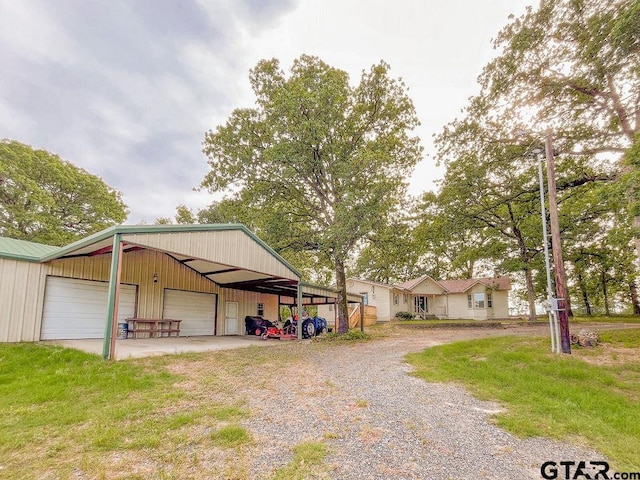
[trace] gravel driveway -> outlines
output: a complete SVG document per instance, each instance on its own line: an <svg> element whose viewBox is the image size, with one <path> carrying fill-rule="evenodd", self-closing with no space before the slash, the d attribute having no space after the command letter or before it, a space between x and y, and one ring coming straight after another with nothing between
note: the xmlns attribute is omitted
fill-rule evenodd
<svg viewBox="0 0 640 480"><path fill-rule="evenodd" d="M267 410L267 414L253 416L246 424L262 448L252 461L251 478L266 478L290 459L290 447L305 441L324 441L329 449L327 473L316 478L354 479L540 479L540 465L547 460L603 460L602 454L575 446L540 438L521 440L492 425L490 415L500 410L498 405L477 400L460 388L450 385L429 383L408 375L412 368L402 360L405 354L457 339L512 334L534 334L534 329L525 327L506 330L437 330L397 331L390 338L323 350L305 357L295 373L267 390L258 391L249 399L252 408ZM545 328L536 331L544 335Z"/></svg>

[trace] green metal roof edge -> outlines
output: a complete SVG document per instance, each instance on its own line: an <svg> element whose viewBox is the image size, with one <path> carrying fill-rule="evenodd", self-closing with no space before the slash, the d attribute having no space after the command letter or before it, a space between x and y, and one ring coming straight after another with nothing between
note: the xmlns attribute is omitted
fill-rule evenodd
<svg viewBox="0 0 640 480"><path fill-rule="evenodd" d="M277 260L300 278L302 275L267 244L253 233L244 224L191 224L189 225L123 225L113 226L65 246L54 252L40 257L39 261L46 262L60 257L74 250L111 237L116 234L160 233L167 232L184 232L241 230L267 251Z"/></svg>
<svg viewBox="0 0 640 480"><path fill-rule="evenodd" d="M42 257L42 256L50 254L59 249L60 247L43 244L38 243L25 240L16 239L9 237L0 237L0 239L6 239L15 242L24 243L29 244L34 246L30 248L37 248L49 250L45 253L44 251L42 254L38 255L20 253L5 251L0 251L0 258L3 258L15 260L20 260L32 262L40 262Z"/></svg>
<svg viewBox="0 0 640 480"><path fill-rule="evenodd" d="M17 254L6 252L0 252L0 258L13 260L28 261L28 262L41 263L41 257L30 256L28 255Z"/></svg>

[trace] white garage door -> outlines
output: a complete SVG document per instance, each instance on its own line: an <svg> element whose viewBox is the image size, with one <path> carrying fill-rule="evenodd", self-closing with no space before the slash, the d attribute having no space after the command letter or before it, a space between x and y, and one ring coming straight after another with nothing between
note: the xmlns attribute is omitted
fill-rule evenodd
<svg viewBox="0 0 640 480"><path fill-rule="evenodd" d="M168 319L182 320L180 327L180 336L214 335L214 329L216 302L216 295L212 294L166 289L164 295L164 301L163 318Z"/></svg>
<svg viewBox="0 0 640 480"><path fill-rule="evenodd" d="M108 291L108 283L57 277L47 277L41 331L41 340L63 339L103 338L107 313ZM131 285L121 285L118 313L118 322L123 322L125 318L135 316L136 287Z"/></svg>

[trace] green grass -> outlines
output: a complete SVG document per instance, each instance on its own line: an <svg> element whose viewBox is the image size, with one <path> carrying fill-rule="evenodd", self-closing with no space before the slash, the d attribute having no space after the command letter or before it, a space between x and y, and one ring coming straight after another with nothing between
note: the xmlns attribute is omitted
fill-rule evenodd
<svg viewBox="0 0 640 480"><path fill-rule="evenodd" d="M640 323L640 316L635 316L615 315L613 316L576 316L569 319L570 323L627 323L636 324ZM545 316L543 320L547 318Z"/></svg>
<svg viewBox="0 0 640 480"><path fill-rule="evenodd" d="M187 470L190 462L198 463L179 453L188 445L210 446L212 442L225 448L239 445L250 440L246 431L233 423L250 415L238 400L225 396L215 401L200 398L207 393L206 387L184 390L177 386L183 377L169 373L167 366L172 361L162 357L118 362L104 362L100 357L61 347L37 344L0 344L0 472L0 477L10 479L37 478L70 478L77 468L87 468L86 475L92 478L129 478L112 476L106 469L113 455L123 458L145 457L154 459L159 464ZM202 378L202 383L212 382L215 378L213 370L210 377ZM158 470L152 476L168 479ZM213 428L216 433L206 436ZM139 478L149 478L142 473Z"/></svg>
<svg viewBox="0 0 640 480"><path fill-rule="evenodd" d="M293 459L285 466L277 470L272 480L303 480L307 478L319 478L308 476L314 471L314 467L322 463L327 454L327 448L325 444L321 442L305 442L297 445L293 449Z"/></svg>
<svg viewBox="0 0 640 480"><path fill-rule="evenodd" d="M404 325L408 326L413 325L445 325L468 324L476 324L480 325L484 324L503 323L530 323L526 317L516 317L507 319L491 319L483 320L461 319L421 319L403 320L393 319L392 323L400 326ZM640 323L640 316L613 315L615 316L575 316L570 318L570 324L595 323L629 323L636 324ZM545 314L537 317L537 322L547 322L548 318Z"/></svg>
<svg viewBox="0 0 640 480"><path fill-rule="evenodd" d="M252 437L246 429L238 425L227 425L215 431L211 434L211 438L215 446L222 448L233 448L252 442Z"/></svg>
<svg viewBox="0 0 640 480"><path fill-rule="evenodd" d="M180 397L180 391L165 388L175 380L165 372L149 372L126 363L108 363L95 356L60 347L31 344L8 344L0 347L0 429L4 432L0 439L0 455L38 442L39 437L45 435L58 441L60 449L65 450L64 444L71 437L78 441L88 441L98 448L111 448L114 444L127 445L126 438L133 428L143 427L150 436L165 428L163 423L144 420L140 426L136 420L144 418L149 402L162 404ZM131 424L132 429L114 428L113 423L125 419ZM168 418L168 425L174 425L172 419ZM128 447L137 448L133 441Z"/></svg>
<svg viewBox="0 0 640 480"><path fill-rule="evenodd" d="M363 332L359 329L351 329L344 333L339 333L333 332L324 334L320 336L314 338L314 342L348 342L367 341L371 339L372 335L368 333Z"/></svg>
<svg viewBox="0 0 640 480"><path fill-rule="evenodd" d="M547 339L527 339L520 337L502 337L455 343L431 348L423 352L406 356L408 361L416 367L416 375L428 381L437 382L455 382L467 388L481 399L499 401L507 410L495 417L497 424L520 436L543 436L585 442L606 455L619 470L640 471L640 403L638 397L640 390L640 362L611 366L598 366L575 356L549 354ZM602 333L602 339L637 348L640 344L640 331L628 330Z"/></svg>
<svg viewBox="0 0 640 480"><path fill-rule="evenodd" d="M616 346L620 346L626 348L640 348L640 329L625 329L621 330L604 331L600 333L600 341Z"/></svg>

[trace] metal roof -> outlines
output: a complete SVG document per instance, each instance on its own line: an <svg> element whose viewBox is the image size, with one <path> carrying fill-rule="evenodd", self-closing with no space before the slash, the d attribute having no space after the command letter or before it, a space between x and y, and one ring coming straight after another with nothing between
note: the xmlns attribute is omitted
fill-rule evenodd
<svg viewBox="0 0 640 480"><path fill-rule="evenodd" d="M59 251L44 255L41 261L48 261L57 258L90 252L98 245L102 248L109 247L112 243L112 239L115 234L133 234L156 233L187 232L202 232L240 230L251 238L279 262L292 271L298 278L302 275L290 265L269 246L242 224L195 224L193 225L124 225L114 226L75 242L59 249Z"/></svg>
<svg viewBox="0 0 640 480"><path fill-rule="evenodd" d="M111 254L114 242L114 236L118 235L124 244L124 252L142 249L150 249L160 251L224 288L259 292L293 297L297 296L298 282L302 285L303 297L311 299L315 297L337 298L336 289L301 283L301 274L264 242L242 224L198 224L193 225L122 225L109 228L63 247L55 247L0 237L0 256L43 263L57 259ZM252 249L254 257L250 262L242 258L239 249L243 254ZM348 301L360 301L360 296L349 294Z"/></svg>
<svg viewBox="0 0 640 480"><path fill-rule="evenodd" d="M59 247L41 244L33 242L4 237L0 237L0 257L21 260L39 262L42 257L60 249Z"/></svg>

